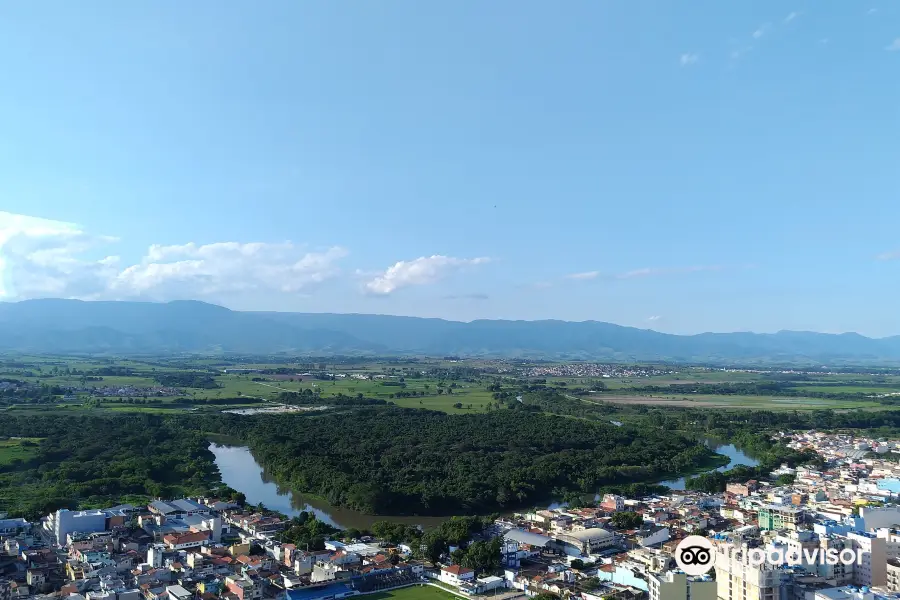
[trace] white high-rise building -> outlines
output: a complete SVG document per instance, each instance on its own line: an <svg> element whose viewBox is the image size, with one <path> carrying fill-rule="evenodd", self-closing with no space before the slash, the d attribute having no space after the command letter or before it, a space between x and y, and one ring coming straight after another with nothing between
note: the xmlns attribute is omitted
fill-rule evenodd
<svg viewBox="0 0 900 600"><path fill-rule="evenodd" d="M871 533L862 533L852 532L847 534L847 539L852 541L854 550L861 556L854 568L854 584L865 586L885 586L887 582L887 561L886 540Z"/></svg>
<svg viewBox="0 0 900 600"><path fill-rule="evenodd" d="M649 600L716 600L716 582L711 580L709 576L690 577L678 570L667 572L659 575L653 574L648 575L649 591Z"/></svg>
<svg viewBox="0 0 900 600"><path fill-rule="evenodd" d="M790 586L785 584L789 583L792 577L792 571L766 564L756 566L750 564L748 553L750 549L746 543L739 545L733 543L717 542L715 569L716 573L717 597L721 600L791 600Z"/></svg>

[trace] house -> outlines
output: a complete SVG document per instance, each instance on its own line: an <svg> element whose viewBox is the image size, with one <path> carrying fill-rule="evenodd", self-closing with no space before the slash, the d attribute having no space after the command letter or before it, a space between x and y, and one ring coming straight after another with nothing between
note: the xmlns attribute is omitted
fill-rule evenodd
<svg viewBox="0 0 900 600"><path fill-rule="evenodd" d="M28 521L23 518L10 519L6 518L2 518L0 521L0 535L14 535L21 531L28 531L32 525Z"/></svg>
<svg viewBox="0 0 900 600"><path fill-rule="evenodd" d="M617 512L625 510L625 498L621 496L613 494L605 494L602 503L599 505L605 510L611 512Z"/></svg>
<svg viewBox="0 0 900 600"><path fill-rule="evenodd" d="M656 547L670 540L670 531L668 527L652 524L646 524L636 532L636 539L639 545L645 547Z"/></svg>
<svg viewBox="0 0 900 600"><path fill-rule="evenodd" d="M195 548L209 544L210 532L204 531L191 533L179 534L171 534L164 536L163 540L169 550L181 550L191 548Z"/></svg>
<svg viewBox="0 0 900 600"><path fill-rule="evenodd" d="M263 597L261 588L254 583L251 579L243 577L230 576L225 579L227 590L236 596L240 600L258 600Z"/></svg>
<svg viewBox="0 0 900 600"><path fill-rule="evenodd" d="M456 587L465 582L473 582L475 578L475 574L474 570L458 565L450 565L441 569L439 579L443 582Z"/></svg>
<svg viewBox="0 0 900 600"><path fill-rule="evenodd" d="M172 585L166 587L166 591L168 595L169 600L191 600L193 594L186 589L180 585Z"/></svg>

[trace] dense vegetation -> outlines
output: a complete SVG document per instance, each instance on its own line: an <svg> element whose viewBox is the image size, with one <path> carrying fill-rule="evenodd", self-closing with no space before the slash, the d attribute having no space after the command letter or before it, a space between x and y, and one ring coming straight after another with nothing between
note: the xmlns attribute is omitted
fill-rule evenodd
<svg viewBox="0 0 900 600"><path fill-rule="evenodd" d="M293 518L285 529L278 534L278 539L283 542L295 544L299 548L313 550L323 550L325 540L340 530L318 519L310 513L303 511L297 516Z"/></svg>
<svg viewBox="0 0 900 600"><path fill-rule="evenodd" d="M385 375L433 397L444 388L449 408L458 394L483 392L489 414L455 415L385 406L387 400L368 396L389 389L396 402L411 389L376 382L330 382L319 389L272 390L269 397L288 404L339 406L332 414L238 416L214 414L185 414L187 404L229 405L259 403L260 399L248 397L250 376L228 378L232 397L101 399L108 412L84 399L75 416L56 416L46 407L67 391L56 383L60 373L84 378L145 376L183 387L213 380L210 367L192 371L186 362L147 363L145 367L43 365L8 362L0 382L0 404L28 404L29 412L48 411L45 417L16 416L21 407L0 412L0 436L40 438L0 462L0 511L34 516L62 506L111 504L132 496L170 496L201 492L219 483L202 432L232 434L245 440L263 466L282 484L357 510L390 514L438 514L483 513L534 503L551 496L575 501L585 492L607 489L635 497L660 490L650 483L712 464L708 451L690 439L708 437L734 443L762 463L756 468L743 467L690 479L688 487L720 491L727 482L763 476L785 461L792 465L816 461L809 453L796 452L770 438L770 432L782 429L867 429L877 436L900 433L900 411L804 411L722 410L613 404L579 395L577 383L586 389L601 389L596 381L569 382L488 374L490 368L417 364L407 367L380 366ZM771 375L762 382L713 384L720 393L776 392L810 379L808 374ZM169 418L139 414L117 415L113 410L155 410L182 407ZM296 539L316 539L322 532L305 523L296 523ZM44 375L32 378L29 369Z"/></svg>
<svg viewBox="0 0 900 600"><path fill-rule="evenodd" d="M186 371L184 372L161 372L154 375L154 378L161 386L185 388L212 389L220 387L213 376L206 373L195 371Z"/></svg>
<svg viewBox="0 0 900 600"><path fill-rule="evenodd" d="M311 389L305 389L300 392L280 392L276 398L276 402L292 405L311 405L327 403L329 405L349 406L358 405L387 405L387 401L380 399L364 397L361 393L353 397L342 394L338 394L334 396L330 396L324 401L319 394L314 394Z"/></svg>
<svg viewBox="0 0 900 600"><path fill-rule="evenodd" d="M243 437L267 472L282 485L325 498L331 503L371 513L433 515L488 512L533 502L570 490L589 492L600 486L652 480L691 469L715 459L707 448L675 433L652 428L618 427L601 423L580 422L577 426L569 419L515 410L496 411L485 415L448 415L426 410L361 408L351 416L263 415L253 419L217 417L219 431Z"/></svg>
<svg viewBox="0 0 900 600"><path fill-rule="evenodd" d="M218 471L206 440L196 432L180 427L177 421L149 415L124 415L99 417L62 417L56 416L26 417L4 416L0 421L0 436L22 436L41 439L31 459L0 466L0 511L35 519L59 508L75 508L79 506L111 505L131 496L166 497L203 493L218 483Z"/></svg>

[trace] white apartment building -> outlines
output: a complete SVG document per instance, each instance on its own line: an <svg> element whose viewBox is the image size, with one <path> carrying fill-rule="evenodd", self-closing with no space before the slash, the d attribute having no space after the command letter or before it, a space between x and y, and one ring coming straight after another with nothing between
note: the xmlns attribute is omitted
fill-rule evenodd
<svg viewBox="0 0 900 600"><path fill-rule="evenodd" d="M854 550L861 555L861 560L854 567L854 584L865 586L884 586L887 582L886 562L887 562L886 540L871 533L859 533L851 532L845 537L853 543Z"/></svg>
<svg viewBox="0 0 900 600"><path fill-rule="evenodd" d="M676 570L659 575L652 574L648 575L649 593L649 600L716 600L717 587L716 582L707 576L689 577L684 573Z"/></svg>
<svg viewBox="0 0 900 600"><path fill-rule="evenodd" d="M782 585L791 577L791 571L765 564L756 566L750 564L748 554L750 548L745 544L740 545L717 541L715 569L716 573L717 597L721 600L791 600L788 588Z"/></svg>
<svg viewBox="0 0 900 600"><path fill-rule="evenodd" d="M886 571L886 575L887 581L886 585L888 589L893 592L900 592L900 560L893 558L887 560Z"/></svg>

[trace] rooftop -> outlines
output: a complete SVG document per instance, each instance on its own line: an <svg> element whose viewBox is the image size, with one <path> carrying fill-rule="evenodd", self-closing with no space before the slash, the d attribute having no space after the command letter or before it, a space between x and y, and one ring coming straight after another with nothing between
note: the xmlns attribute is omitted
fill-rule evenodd
<svg viewBox="0 0 900 600"><path fill-rule="evenodd" d="M504 534L504 539L515 541L524 544L535 546L546 546L552 539L550 537L518 529L511 529Z"/></svg>

